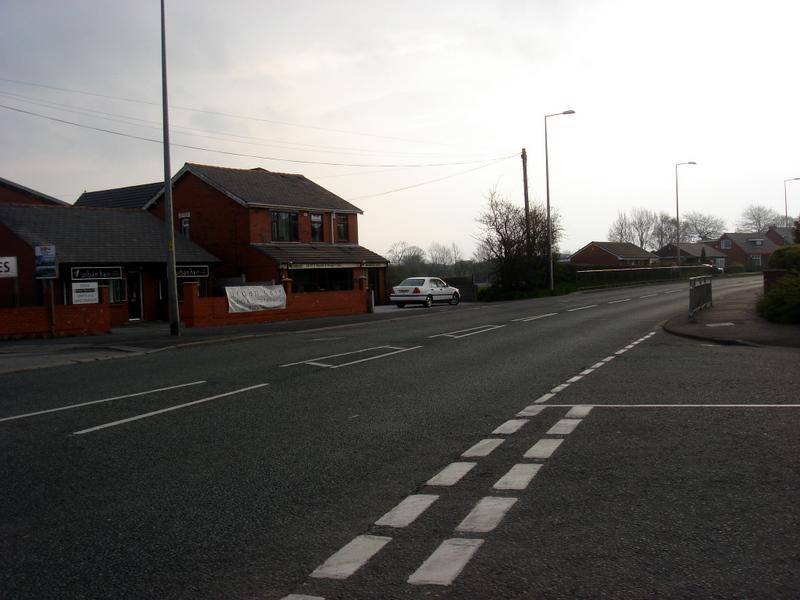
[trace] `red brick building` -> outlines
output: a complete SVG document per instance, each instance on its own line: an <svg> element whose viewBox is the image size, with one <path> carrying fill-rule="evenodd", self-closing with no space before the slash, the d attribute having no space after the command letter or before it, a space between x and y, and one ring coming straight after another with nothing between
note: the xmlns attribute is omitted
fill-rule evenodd
<svg viewBox="0 0 800 600"><path fill-rule="evenodd" d="M293 293L372 289L377 303L386 298L386 259L358 244L358 215L363 213L360 209L301 175L270 172L263 169L235 169L187 163L173 178L173 218L178 235L190 239L220 259L222 263L213 270L218 282L225 284L289 282ZM145 209L164 219L163 190L145 205Z"/></svg>
<svg viewBox="0 0 800 600"><path fill-rule="evenodd" d="M782 244L777 244L766 233L724 233L718 240L711 242L705 242L708 246L725 254L727 267L742 267L748 270L760 270L767 267L770 254Z"/></svg>
<svg viewBox="0 0 800 600"><path fill-rule="evenodd" d="M8 203L21 204L30 204L54 206L70 206L62 201L8 180L0 178L0 204Z"/></svg>
<svg viewBox="0 0 800 600"><path fill-rule="evenodd" d="M573 254L570 258L571 263L582 265L591 265L620 268L631 267L647 267L658 260L657 256L631 243L622 242L593 241L588 244Z"/></svg>

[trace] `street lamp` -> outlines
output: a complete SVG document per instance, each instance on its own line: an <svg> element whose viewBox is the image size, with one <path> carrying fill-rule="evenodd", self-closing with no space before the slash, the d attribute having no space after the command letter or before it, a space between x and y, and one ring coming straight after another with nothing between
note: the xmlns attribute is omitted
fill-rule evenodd
<svg viewBox="0 0 800 600"><path fill-rule="evenodd" d="M785 209L785 227L789 227L790 223L788 215L787 187L786 184L790 181L796 181L800 180L800 177L797 177L784 180L784 187Z"/></svg>
<svg viewBox="0 0 800 600"><path fill-rule="evenodd" d="M675 166L675 184L676 206L676 244L677 266L680 267L681 258L680 253L680 229L679 206L678 181L678 167L684 165L695 165L697 163L693 161L678 163Z"/></svg>
<svg viewBox="0 0 800 600"><path fill-rule="evenodd" d="M546 182L546 196L547 218L548 240L549 283L551 292L554 290L554 282L552 248L552 228L550 208L549 173L549 166L547 128L547 118L562 115L570 115L576 112L573 110L567 110L559 113L548 114L544 116L545 148Z"/></svg>

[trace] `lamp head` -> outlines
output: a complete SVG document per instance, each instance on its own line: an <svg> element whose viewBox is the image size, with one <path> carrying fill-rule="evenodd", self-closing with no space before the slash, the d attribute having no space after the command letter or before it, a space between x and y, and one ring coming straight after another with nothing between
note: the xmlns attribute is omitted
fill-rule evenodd
<svg viewBox="0 0 800 600"><path fill-rule="evenodd" d="M575 111L571 109L570 109L561 113L561 114L566 115L575 114Z"/></svg>

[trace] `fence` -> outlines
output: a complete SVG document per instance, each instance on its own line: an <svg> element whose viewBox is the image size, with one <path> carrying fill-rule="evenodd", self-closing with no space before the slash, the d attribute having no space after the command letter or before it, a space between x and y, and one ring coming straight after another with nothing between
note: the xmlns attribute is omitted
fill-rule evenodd
<svg viewBox="0 0 800 600"><path fill-rule="evenodd" d="M576 282L578 289L619 286L664 281L671 281L685 279L693 276L708 275L712 272L712 268L705 265L696 266L639 268L581 270L576 272Z"/></svg>
<svg viewBox="0 0 800 600"><path fill-rule="evenodd" d="M712 278L708 275L689 278L689 318L694 321L694 316L697 311L712 306Z"/></svg>

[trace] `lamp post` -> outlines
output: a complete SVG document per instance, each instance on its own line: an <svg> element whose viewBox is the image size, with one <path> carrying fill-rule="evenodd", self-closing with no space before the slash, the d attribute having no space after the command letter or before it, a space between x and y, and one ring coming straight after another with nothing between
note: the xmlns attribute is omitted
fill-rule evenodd
<svg viewBox="0 0 800 600"><path fill-rule="evenodd" d="M679 204L678 167L684 165L695 165L697 164L693 161L678 163L675 166L675 184L676 206L676 244L677 266L680 267L681 260L680 251L680 229Z"/></svg>
<svg viewBox="0 0 800 600"><path fill-rule="evenodd" d="M545 150L546 182L546 204L547 218L548 240L549 283L551 292L554 290L554 271L552 252L552 228L550 206L549 173L548 139L547 132L547 118L562 115L570 115L576 112L570 109L559 113L548 114L544 116Z"/></svg>
<svg viewBox="0 0 800 600"><path fill-rule="evenodd" d="M790 223L788 215L787 187L787 183L790 181L799 181L800 177L797 177L784 180L784 188L785 210L785 227L789 227Z"/></svg>

